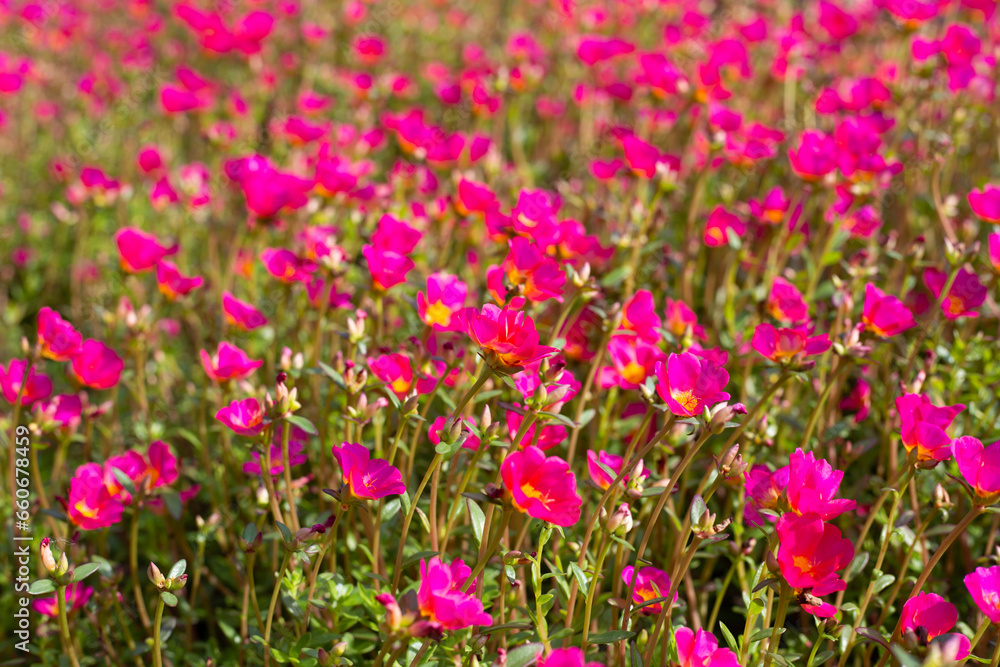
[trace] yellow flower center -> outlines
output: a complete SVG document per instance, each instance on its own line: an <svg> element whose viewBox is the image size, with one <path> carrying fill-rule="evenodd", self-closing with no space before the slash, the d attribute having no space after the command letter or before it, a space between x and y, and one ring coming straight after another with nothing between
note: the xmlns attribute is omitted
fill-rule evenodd
<svg viewBox="0 0 1000 667"><path fill-rule="evenodd" d="M448 326L451 322L452 310L440 302L436 302L427 306L425 313L425 323L429 325L433 325Z"/></svg>
<svg viewBox="0 0 1000 667"><path fill-rule="evenodd" d="M671 393L671 397L689 413L693 413L697 405L698 401L691 390L685 391L672 390Z"/></svg>
<svg viewBox="0 0 1000 667"><path fill-rule="evenodd" d="M622 371L622 375L630 384L641 384L645 379L646 375L646 371L644 367L635 361L631 361Z"/></svg>

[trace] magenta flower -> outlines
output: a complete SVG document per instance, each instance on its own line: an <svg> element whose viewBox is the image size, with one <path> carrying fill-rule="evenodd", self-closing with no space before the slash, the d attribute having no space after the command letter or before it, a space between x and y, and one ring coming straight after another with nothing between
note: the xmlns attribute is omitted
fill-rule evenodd
<svg viewBox="0 0 1000 667"><path fill-rule="evenodd" d="M420 576L420 586L417 592L417 601L421 613L437 630L458 630L476 625L486 626L492 623L492 616L485 612L482 601L470 594L462 591L471 573L471 569L460 559L453 560L450 566L444 564L440 557L436 556L428 560L421 559Z"/></svg>
<svg viewBox="0 0 1000 667"><path fill-rule="evenodd" d="M811 356L824 353L833 345L827 334L816 336L808 336L803 332L796 329L782 328L777 328L767 323L761 323L756 328L751 341L751 347L766 358L777 363L801 363L804 357Z"/></svg>
<svg viewBox="0 0 1000 667"><path fill-rule="evenodd" d="M34 408L39 420L43 422L49 420L63 430L69 432L75 430L80 424L83 413L83 402L79 394L60 394L43 403L36 404Z"/></svg>
<svg viewBox="0 0 1000 667"><path fill-rule="evenodd" d="M801 324L809 321L809 307L800 291L793 285L783 278L777 277L774 281L766 303L766 310L774 318L782 323Z"/></svg>
<svg viewBox="0 0 1000 667"><path fill-rule="evenodd" d="M658 346L633 335L613 335L609 342L606 356L611 365L601 367L599 375L599 385L603 388L608 388L616 385L627 390L636 389L645 382L646 378L654 373L656 367L663 359L663 352Z"/></svg>
<svg viewBox="0 0 1000 667"><path fill-rule="evenodd" d="M556 352L555 348L539 345L539 335L532 319L523 312L512 310L506 305L503 309L491 304L486 304L479 313L473 308L467 308L462 312L466 332L479 347L487 362L494 371L509 374L518 372L526 366L536 361L549 356Z"/></svg>
<svg viewBox="0 0 1000 667"><path fill-rule="evenodd" d="M916 325L912 312L897 298L886 294L869 282L865 289L865 295L862 318L865 329L882 338L887 338L898 334L911 328Z"/></svg>
<svg viewBox="0 0 1000 667"><path fill-rule="evenodd" d="M1000 224L1000 186L990 184L986 184L982 190L973 189L967 196L968 202L973 211L978 217L987 222L994 224Z"/></svg>
<svg viewBox="0 0 1000 667"><path fill-rule="evenodd" d="M1000 273L1000 233L991 233L988 237L988 259L994 271Z"/></svg>
<svg viewBox="0 0 1000 667"><path fill-rule="evenodd" d="M210 356L204 349L200 350L200 354L203 367L206 373L213 381L221 383L233 380L241 380L247 378L259 367L263 364L263 360L251 360L249 355L238 347L228 342L219 342L216 353Z"/></svg>
<svg viewBox="0 0 1000 667"><path fill-rule="evenodd" d="M372 245L365 245L362 249L362 253L368 263L368 268L372 278L374 289L381 291L385 291L398 284L405 282L407 273L414 268L414 263L410 258L400 253L389 250L384 250Z"/></svg>
<svg viewBox="0 0 1000 667"><path fill-rule="evenodd" d="M265 413L263 407L256 398L251 397L245 399L232 401L229 406L224 407L216 413L216 419L239 435L250 437L259 434L263 429L265 424L264 419Z"/></svg>
<svg viewBox="0 0 1000 667"><path fill-rule="evenodd" d="M704 409L717 403L729 400L730 395L722 390L728 382L729 378L728 372L707 359L703 359L690 352L671 354L666 363L656 362L655 373L658 379L657 392L674 415L682 417L689 417L700 415Z"/></svg>
<svg viewBox="0 0 1000 667"><path fill-rule="evenodd" d="M792 169L799 177L807 181L818 181L837 168L837 146L831 137L820 131L809 130L803 133L800 137L798 146L789 150L788 154Z"/></svg>
<svg viewBox="0 0 1000 667"><path fill-rule="evenodd" d="M595 662L587 662L585 653L582 648L574 647L553 649L548 656L539 658L536 667L604 667L603 663Z"/></svg>
<svg viewBox="0 0 1000 667"><path fill-rule="evenodd" d="M290 437L288 446L289 454L289 466L301 465L307 461L307 456L304 451L305 445L305 432L295 428ZM282 454L281 433L282 425L275 429L275 442L270 445L270 475L275 476L282 474L284 470ZM251 452L252 460L243 464L242 469L245 474L252 475L262 475L262 470L266 458L259 452Z"/></svg>
<svg viewBox="0 0 1000 667"><path fill-rule="evenodd" d="M534 445L543 450L548 450L564 442L568 436L566 428L559 424L543 424L536 422L527 428L520 442L520 446ZM505 416L508 435L512 442L519 431L524 418L514 410L507 410ZM521 404L513 403L514 408L521 408Z"/></svg>
<svg viewBox="0 0 1000 667"><path fill-rule="evenodd" d="M158 262L166 256L175 254L179 248L176 244L170 247L162 245L156 237L136 228L123 228L116 233L115 240L119 251L121 267L127 272L132 273L144 272L154 268Z"/></svg>
<svg viewBox="0 0 1000 667"><path fill-rule="evenodd" d="M775 513L779 508L779 502L783 497L784 491L788 484L788 476L789 466L784 466L772 472L767 465L757 464L744 473L744 487L747 500L744 511L744 519L751 525L758 527L763 527L765 518L772 522L777 521L773 516L760 514L759 510L764 509Z"/></svg>
<svg viewBox="0 0 1000 667"><path fill-rule="evenodd" d="M398 495L407 492L400 471L382 459L370 459L370 453L363 445L345 442L340 446L333 446L332 451L341 468L346 492L342 491L342 497L347 502L356 499L377 499L392 495Z"/></svg>
<svg viewBox="0 0 1000 667"><path fill-rule="evenodd" d="M707 220L703 241L708 247L716 247L728 245L730 233L739 239L746 231L746 224L736 215L727 211L723 206L719 205L710 214Z"/></svg>
<svg viewBox="0 0 1000 667"><path fill-rule="evenodd" d="M656 330L662 327L662 321L657 313L654 299L652 293L648 290L638 290L635 294L622 308L623 317L621 325L621 329L633 332L638 336L652 343L657 343L660 339L660 335Z"/></svg>
<svg viewBox="0 0 1000 667"><path fill-rule="evenodd" d="M623 461L622 457L607 452L603 450L596 452L588 449L587 453L588 465L588 471L593 482L602 489L606 490L613 483L615 478L621 472ZM646 477L650 476L650 471L643 468L640 462L636 469L641 471L641 476ZM601 468L601 464L614 473L615 477L611 476ZM627 483L630 476L628 475L623 479L623 483Z"/></svg>
<svg viewBox="0 0 1000 667"><path fill-rule="evenodd" d="M675 629L674 635L677 649L679 667L739 667L737 655L728 648L720 648L716 637L711 633L702 629L695 631L682 626Z"/></svg>
<svg viewBox="0 0 1000 667"><path fill-rule="evenodd" d="M63 587L62 592L66 605L66 612L68 613L84 607L93 595L94 591L92 587L86 586L81 582L76 582ZM49 597L36 598L32 603L32 608L35 612L51 618L58 618L58 602L56 596L58 592Z"/></svg>
<svg viewBox="0 0 1000 667"><path fill-rule="evenodd" d="M88 463L77 468L73 477L70 481L70 488L67 509L70 521L81 530L95 530L120 523L125 505L106 487L104 472L101 466L95 463Z"/></svg>
<svg viewBox="0 0 1000 667"><path fill-rule="evenodd" d="M651 566L642 567L637 574L633 566L626 566L622 571L621 575L626 586L631 587L633 575L638 577L633 591L632 599L633 605L640 605L652 600L666 597L671 587L671 582L668 574L664 571ZM662 602L657 602L641 608L640 613L647 615L655 615L660 613L662 609ZM676 602L677 598L676 592L672 602Z"/></svg>
<svg viewBox="0 0 1000 667"><path fill-rule="evenodd" d="M981 282L977 274L962 266L941 305L942 311L947 319L956 319L962 317L978 317L978 313L974 309L982 305L986 298L988 290ZM935 297L939 298L948 280L948 276L945 272L932 268L927 268L923 275L924 281Z"/></svg>
<svg viewBox="0 0 1000 667"><path fill-rule="evenodd" d="M174 300L178 297L186 295L203 285L203 278L196 276L190 277L183 275L173 263L167 260L160 260L156 268L157 281L160 292L170 300Z"/></svg>
<svg viewBox="0 0 1000 667"><path fill-rule="evenodd" d="M11 359L5 367L0 364L0 390L7 401L12 404L16 402L24 381L24 389L20 399L20 406L28 406L36 401L48 398L52 392L52 382L47 375L36 372L33 366L30 369L25 383L25 372L28 368L28 362L18 359Z"/></svg>
<svg viewBox="0 0 1000 667"><path fill-rule="evenodd" d="M665 304L664 328L678 338L685 335L690 327L693 337L700 339L705 339L704 327L698 324L696 314L685 302L667 297Z"/></svg>
<svg viewBox="0 0 1000 667"><path fill-rule="evenodd" d="M813 452L804 452L798 447L789 460L788 482L785 493L789 505L792 511L800 515L815 513L823 520L830 520L845 512L856 509L856 501L847 499L835 499L844 475L843 471L835 470L825 459L817 459Z"/></svg>
<svg viewBox="0 0 1000 667"><path fill-rule="evenodd" d="M962 660L969 655L971 646L968 637L959 633L948 633L954 626L959 618L955 606L938 595L921 592L904 603L902 611L901 628L904 638L920 647L926 647L928 643L936 639L945 642L957 642L955 660Z"/></svg>
<svg viewBox="0 0 1000 667"><path fill-rule="evenodd" d="M952 450L960 472L965 480L980 497L986 498L991 497L1000 492L1000 441L984 447L981 441L971 436L964 436L954 440L952 444Z"/></svg>
<svg viewBox="0 0 1000 667"><path fill-rule="evenodd" d="M951 439L945 431L957 415L965 408L964 404L939 407L932 405L928 397L921 394L907 394L894 399L902 422L901 431L902 441L907 451L911 453L915 447L918 452L918 461L943 461L952 458Z"/></svg>
<svg viewBox="0 0 1000 667"><path fill-rule="evenodd" d="M777 555L777 561L782 575L788 584L797 590L807 591L815 598L846 589L846 584L837 573L849 565L854 556L854 544L849 540L843 538L839 528L824 522L817 513L802 515L786 514L778 522L776 528L780 543ZM837 609L829 603L814 604L810 602L801 604L803 609L821 618L833 617Z"/></svg>
<svg viewBox="0 0 1000 667"><path fill-rule="evenodd" d="M289 284L298 282L305 283L310 279L312 273L316 271L317 267L312 261L302 259L289 250L282 248L267 248L260 253L260 258L268 273L282 282Z"/></svg>
<svg viewBox="0 0 1000 667"><path fill-rule="evenodd" d="M567 462L556 456L546 458L542 449L530 445L518 451L510 452L502 462L501 475L506 493L515 508L529 516L560 526L567 527L579 522L583 500L576 491L576 478Z"/></svg>
<svg viewBox="0 0 1000 667"><path fill-rule="evenodd" d="M450 418L442 416L438 416L432 423L428 430L428 437L432 444L436 445L442 442L441 434L444 429L445 425L450 423ZM473 451L478 450L482 440L470 430L468 435L463 443L462 447ZM475 427L475 422L472 417L467 417L462 420L465 425L469 427Z"/></svg>
<svg viewBox="0 0 1000 667"><path fill-rule="evenodd" d="M82 335L74 329L72 325L61 317L59 313L47 307L43 307L39 312L38 321L37 340L41 347L42 356L55 361L67 361L80 351L82 344Z"/></svg>
<svg viewBox="0 0 1000 667"><path fill-rule="evenodd" d="M418 314L421 320L436 331L454 331L462 329L459 314L463 310L468 291L466 284L455 276L445 273L432 273L427 280L427 290L417 294L417 306Z"/></svg>
<svg viewBox="0 0 1000 667"><path fill-rule="evenodd" d="M561 302L563 286L566 280L566 275L558 261L544 253L538 245L521 236L517 236L509 241L509 251L501 267L511 285L522 286L522 295L532 302L541 302L551 299Z"/></svg>
<svg viewBox="0 0 1000 667"><path fill-rule="evenodd" d="M80 384L95 389L108 389L116 385L124 368L124 362L115 351L101 342L93 339L87 339L82 345L79 353L72 358L70 372Z"/></svg>
<svg viewBox="0 0 1000 667"><path fill-rule="evenodd" d="M781 223L790 207L791 203L785 195L784 191L779 185L770 190L763 200L758 201L753 199L749 201L750 210L753 215L764 224L770 224L775 225Z"/></svg>
<svg viewBox="0 0 1000 667"><path fill-rule="evenodd" d="M964 577L964 583L975 603L986 617L994 624L1000 623L1000 565L989 567L979 567Z"/></svg>
<svg viewBox="0 0 1000 667"><path fill-rule="evenodd" d="M267 317L251 304L240 300L226 290L222 296L222 305L225 318L228 323L244 331L251 331L267 324Z"/></svg>

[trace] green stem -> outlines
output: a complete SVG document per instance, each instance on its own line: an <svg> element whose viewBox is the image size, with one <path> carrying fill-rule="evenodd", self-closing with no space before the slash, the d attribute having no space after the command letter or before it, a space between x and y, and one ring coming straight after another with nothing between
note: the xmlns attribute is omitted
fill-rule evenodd
<svg viewBox="0 0 1000 667"><path fill-rule="evenodd" d="M163 613L165 604L162 598L158 596L157 605L154 622L153 633L153 646L152 650L153 654L154 667L162 667L163 664L161 638L161 626Z"/></svg>
<svg viewBox="0 0 1000 667"><path fill-rule="evenodd" d="M278 573L270 602L269 609L265 625L264 643L265 657L266 662L269 663L270 649L270 639L275 608L279 597L284 576L286 570L291 556L291 552L286 552L282 564Z"/></svg>
<svg viewBox="0 0 1000 667"><path fill-rule="evenodd" d="M138 537L140 504L141 500L137 497L133 497L133 510L130 533L129 553L131 574L134 595L142 624L148 630L150 627L150 621L138 577Z"/></svg>
<svg viewBox="0 0 1000 667"><path fill-rule="evenodd" d="M292 528L293 532L300 528L291 477L291 471L289 447L292 425L286 421L283 425L282 430L282 442L281 446L283 470L283 474L287 499L289 506Z"/></svg>
<svg viewBox="0 0 1000 667"><path fill-rule="evenodd" d="M985 633L992 623L988 617L984 617L970 643L970 656L974 654L974 652ZM958 663L958 667L962 667L968 661L968 657Z"/></svg>
<svg viewBox="0 0 1000 667"><path fill-rule="evenodd" d="M763 667L769 667L772 660L772 656L777 650L779 646L781 631L784 625L787 610L791 597L792 591L790 587L786 582L782 581L777 613L774 622L771 635L764 660Z"/></svg>
<svg viewBox="0 0 1000 667"><path fill-rule="evenodd" d="M467 591L479 574L485 567L488 562L493 556L508 525L511 517L511 512L503 509L500 525L496 531L495 536L486 543L488 526L484 528L483 545L486 545L485 549L481 549L479 557L476 565L467 579L463 587L463 592Z"/></svg>
<svg viewBox="0 0 1000 667"><path fill-rule="evenodd" d="M80 667L75 652L73 645L72 638L69 631L66 608L66 588L63 586L56 588L57 605L59 618L60 634L64 651L69 657L73 667Z"/></svg>
<svg viewBox="0 0 1000 667"><path fill-rule="evenodd" d="M611 541L606 534L604 535L599 549L598 558L595 564L594 570L589 584L585 607L582 642L581 646L585 652L587 650L593 604L596 596L596 592L598 581L602 572L605 559L611 545Z"/></svg>

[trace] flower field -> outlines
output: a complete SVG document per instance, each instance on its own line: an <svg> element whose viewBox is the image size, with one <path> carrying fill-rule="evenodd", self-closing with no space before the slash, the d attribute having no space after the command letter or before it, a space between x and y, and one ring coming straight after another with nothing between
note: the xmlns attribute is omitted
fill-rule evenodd
<svg viewBox="0 0 1000 667"><path fill-rule="evenodd" d="M0 3L0 394L0 665L486 667L940 667L1000 663L1000 421L997 281L1000 270L1000 13L995 0L675 0L471 2L464 0L10 0Z"/></svg>

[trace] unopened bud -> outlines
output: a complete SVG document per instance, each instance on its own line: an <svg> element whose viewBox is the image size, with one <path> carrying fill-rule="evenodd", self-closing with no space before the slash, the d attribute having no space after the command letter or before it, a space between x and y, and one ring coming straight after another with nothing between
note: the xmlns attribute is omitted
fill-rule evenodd
<svg viewBox="0 0 1000 667"><path fill-rule="evenodd" d="M617 536L622 537L632 530L633 524L633 520L631 511L627 503L621 503L618 508L607 521L606 528L608 532Z"/></svg>
<svg viewBox="0 0 1000 667"><path fill-rule="evenodd" d="M46 537L41 541L40 551L42 562L46 570L50 573L54 574L56 570L57 564L53 556L50 545L50 538Z"/></svg>
<svg viewBox="0 0 1000 667"><path fill-rule="evenodd" d="M947 491L939 482L933 490L933 498L935 507L941 509L946 509L952 507L953 504Z"/></svg>
<svg viewBox="0 0 1000 667"><path fill-rule="evenodd" d="M60 557L54 573L55 576L60 577L66 574L69 570L69 565L67 557L65 551L60 554Z"/></svg>
<svg viewBox="0 0 1000 667"><path fill-rule="evenodd" d="M150 581L158 588L162 588L166 585L166 580L154 562L150 562L147 571L147 575Z"/></svg>
<svg viewBox="0 0 1000 667"><path fill-rule="evenodd" d="M484 432L489 429L492 424L492 417L489 405L485 404L481 415L479 425L480 429Z"/></svg>
<svg viewBox="0 0 1000 667"><path fill-rule="evenodd" d="M179 576L172 578L166 580L165 585L166 590L170 591L174 591L182 589L186 583L188 576L186 573Z"/></svg>
<svg viewBox="0 0 1000 667"><path fill-rule="evenodd" d="M401 408L402 414L407 415L416 413L418 405L418 395L413 395L406 400L403 404Z"/></svg>

